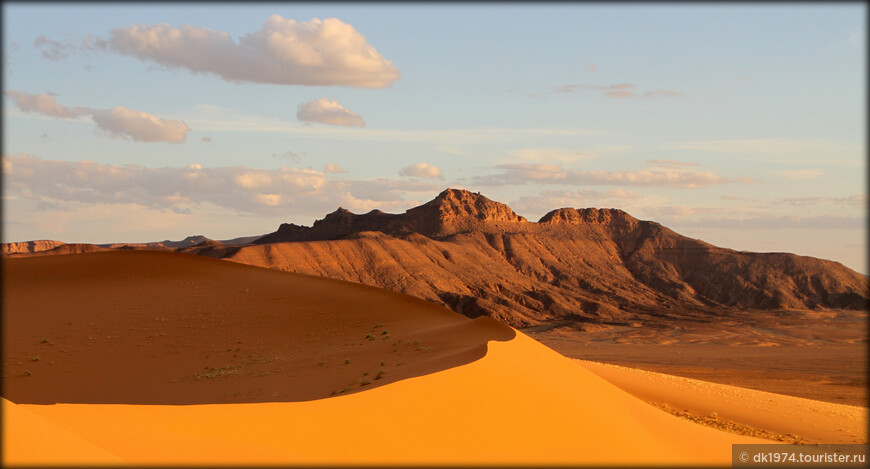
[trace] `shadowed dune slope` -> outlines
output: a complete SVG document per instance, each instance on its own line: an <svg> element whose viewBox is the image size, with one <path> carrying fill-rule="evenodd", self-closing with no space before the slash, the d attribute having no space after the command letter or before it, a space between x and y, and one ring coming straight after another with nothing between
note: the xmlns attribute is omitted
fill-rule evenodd
<svg viewBox="0 0 870 469"><path fill-rule="evenodd" d="M507 342L491 342L486 357L465 365L401 381L364 392L305 402L178 406L147 406L62 404L49 406L25 405L19 406L69 430L128 462L138 465L173 464L226 465L291 464L361 465L459 465L477 464L500 465L688 465L731 464L731 444L769 442L714 430L674 417L637 399L562 356L520 333Z"/></svg>
<svg viewBox="0 0 870 469"><path fill-rule="evenodd" d="M472 362L485 356L489 340L510 340L516 332L488 317L472 320L436 305L413 297L346 282L270 270L186 254L154 251L116 251L3 260L3 397L19 404L87 403L148 404L186 404L303 401L356 392Z"/></svg>

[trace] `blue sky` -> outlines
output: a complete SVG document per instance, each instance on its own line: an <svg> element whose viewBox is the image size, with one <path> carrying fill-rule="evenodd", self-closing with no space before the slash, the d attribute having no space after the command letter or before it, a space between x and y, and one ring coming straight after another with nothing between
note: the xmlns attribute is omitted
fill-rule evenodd
<svg viewBox="0 0 870 469"><path fill-rule="evenodd" d="M4 3L3 45L4 101L4 240L57 239L69 242L137 242L202 234L217 239L271 232L282 222L309 224L341 205L359 214L375 208L396 213L429 200L446 187L464 187L505 203L532 221L559 207L618 207L641 219L655 220L685 235L738 250L792 252L835 260L866 274L866 168L866 7L862 4L449 4L87 4L83 5Z"/></svg>

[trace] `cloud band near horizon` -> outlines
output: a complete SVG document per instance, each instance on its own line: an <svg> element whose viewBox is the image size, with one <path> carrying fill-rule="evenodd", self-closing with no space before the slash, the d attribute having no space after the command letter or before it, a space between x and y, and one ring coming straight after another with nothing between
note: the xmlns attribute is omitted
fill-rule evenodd
<svg viewBox="0 0 870 469"><path fill-rule="evenodd" d="M502 164L495 167L502 172L492 175L474 177L475 183L484 186L520 185L533 183L573 185L596 185L651 186L693 189L726 183L753 183L753 179L745 177L737 178L727 178L708 171L674 170L663 169L618 171L584 171L565 169L561 165L545 164Z"/></svg>
<svg viewBox="0 0 870 469"><path fill-rule="evenodd" d="M91 161L57 161L22 155L3 155L4 196L32 200L44 208L59 208L68 203L103 204L132 204L184 213L201 204L209 204L243 213L264 216L299 214L320 215L339 206L363 210L378 208L407 208L401 193L442 191L442 186L425 182L382 179L360 180L332 180L323 172L307 168L282 167L276 170L262 169L239 166L207 168L197 164L180 167L149 168L138 165L116 165L96 163Z"/></svg>

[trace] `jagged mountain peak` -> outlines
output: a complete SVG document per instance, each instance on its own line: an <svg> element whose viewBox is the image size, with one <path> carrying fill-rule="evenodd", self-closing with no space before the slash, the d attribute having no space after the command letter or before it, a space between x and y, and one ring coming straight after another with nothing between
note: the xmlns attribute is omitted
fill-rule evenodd
<svg viewBox="0 0 870 469"><path fill-rule="evenodd" d="M326 215L323 219L315 221L313 226L317 227L315 226L326 224L346 224L350 222L350 220L359 216L342 207L340 207L332 212Z"/></svg>
<svg viewBox="0 0 870 469"><path fill-rule="evenodd" d="M507 205L494 201L480 194L461 189L448 188L442 192L433 200L421 206L411 209L406 212L411 215L418 214L434 217L444 223L448 223L466 218L482 221L495 222L501 221L516 222L526 222L525 218L517 214Z"/></svg>

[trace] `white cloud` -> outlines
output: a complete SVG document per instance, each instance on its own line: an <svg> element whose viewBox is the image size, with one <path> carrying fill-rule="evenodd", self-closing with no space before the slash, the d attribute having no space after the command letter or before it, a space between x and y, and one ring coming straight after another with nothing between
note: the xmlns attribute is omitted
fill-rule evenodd
<svg viewBox="0 0 870 469"><path fill-rule="evenodd" d="M264 172L244 172L246 173L237 174L234 178L234 182L237 187L245 189L258 189L272 185L272 174Z"/></svg>
<svg viewBox="0 0 870 469"><path fill-rule="evenodd" d="M256 194L256 200L260 203L270 207L274 207L280 205L282 198L281 194Z"/></svg>
<svg viewBox="0 0 870 469"><path fill-rule="evenodd" d="M226 32L190 25L178 28L165 24L129 26L112 30L107 41L109 49L117 53L132 56L170 68L183 68L195 73L214 74L228 81L294 85L326 86L333 85L372 88L388 87L400 77L400 70L380 54L354 27L335 18L313 19L307 22L299 22L273 14L263 24L261 30L238 37L238 43Z"/></svg>
<svg viewBox="0 0 870 469"><path fill-rule="evenodd" d="M330 173L343 173L348 172L342 168L339 164L327 163L324 168L325 172Z"/></svg>
<svg viewBox="0 0 870 469"><path fill-rule="evenodd" d="M108 50L109 45L107 41L103 39L90 35L85 35L82 40L80 45L80 49L92 51L104 51Z"/></svg>
<svg viewBox="0 0 870 469"><path fill-rule="evenodd" d="M110 136L130 139L142 142L157 142L180 143L185 142L187 132L191 131L186 122L162 119L145 112L135 111L119 106L113 109L97 111L92 116L98 127L106 131Z"/></svg>
<svg viewBox="0 0 870 469"><path fill-rule="evenodd" d="M142 142L158 142L181 143L186 140L186 134L191 130L185 122L161 119L146 112L134 111L120 106L107 110L102 110L86 107L66 107L57 103L53 95L46 94L35 95L11 90L3 94L12 99L22 112L35 113L57 118L74 119L89 115L99 128L107 132L109 136L129 139ZM211 141L209 137L204 137L203 142Z"/></svg>
<svg viewBox="0 0 870 469"><path fill-rule="evenodd" d="M726 178L707 171L663 170L601 171L589 171L567 170L558 165L546 164L503 164L495 167L502 173L474 178L476 183L485 186L519 185L531 182L555 184L580 185L654 186L680 188L697 188L728 183L752 183L752 178Z"/></svg>
<svg viewBox="0 0 870 469"><path fill-rule="evenodd" d="M434 166L424 163L419 163L404 168L400 170L399 175L406 177L429 178L435 178L442 179L443 177L441 170Z"/></svg>
<svg viewBox="0 0 870 469"><path fill-rule="evenodd" d="M85 115L93 114L96 110L91 108L83 107L67 107L57 104L55 96L47 94L41 94L35 95L12 90L3 92L5 96L13 100L17 108L24 112L41 114L53 117L73 119Z"/></svg>
<svg viewBox="0 0 870 469"><path fill-rule="evenodd" d="M46 59L56 61L64 59L68 57L70 53L76 50L76 46L70 43L61 42L49 39L42 35L39 35L33 44L35 47L40 48L41 55Z"/></svg>
<svg viewBox="0 0 870 469"><path fill-rule="evenodd" d="M316 100L304 103L299 105L297 115L298 120L308 122L317 122L327 124L343 126L355 126L364 127L365 123L361 116L355 112L345 108L336 101L325 98L321 98Z"/></svg>
<svg viewBox="0 0 870 469"><path fill-rule="evenodd" d="M819 177L824 173L818 169L808 169L806 170L790 170L780 171L779 174L785 178L789 180L803 180L814 179Z"/></svg>

